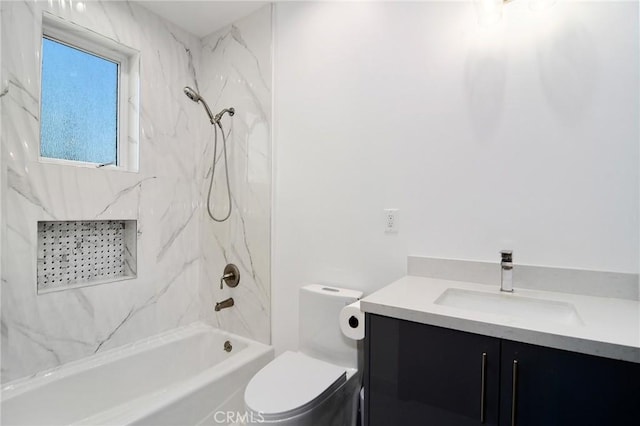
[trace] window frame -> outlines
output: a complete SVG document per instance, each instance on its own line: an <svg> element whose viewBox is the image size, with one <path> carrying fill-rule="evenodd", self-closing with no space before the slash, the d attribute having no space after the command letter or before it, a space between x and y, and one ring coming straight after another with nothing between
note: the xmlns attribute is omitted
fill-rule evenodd
<svg viewBox="0 0 640 426"><path fill-rule="evenodd" d="M45 11L42 18L40 81L40 116L42 116L42 72L43 42L45 38L83 52L117 64L118 71L117 80L116 147L116 164L104 164L41 156L41 149L42 143L41 122L39 127L38 162L79 167L99 168L105 170L114 170L134 172L138 172L139 140L139 70L140 56L138 51L100 34L67 21Z"/></svg>

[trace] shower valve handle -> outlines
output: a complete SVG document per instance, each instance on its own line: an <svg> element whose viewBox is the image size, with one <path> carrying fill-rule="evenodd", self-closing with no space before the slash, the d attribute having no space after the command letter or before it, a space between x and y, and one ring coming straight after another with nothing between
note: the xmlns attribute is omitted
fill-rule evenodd
<svg viewBox="0 0 640 426"><path fill-rule="evenodd" d="M233 279L235 276L235 274L231 273L227 273L222 276L220 280L220 287L221 291L223 289L223 285L226 279Z"/></svg>
<svg viewBox="0 0 640 426"><path fill-rule="evenodd" d="M232 264L227 264L223 272L223 276L220 279L220 288L222 291L224 283L225 283L232 288L236 287L239 283L240 278L240 274L239 270L236 265Z"/></svg>

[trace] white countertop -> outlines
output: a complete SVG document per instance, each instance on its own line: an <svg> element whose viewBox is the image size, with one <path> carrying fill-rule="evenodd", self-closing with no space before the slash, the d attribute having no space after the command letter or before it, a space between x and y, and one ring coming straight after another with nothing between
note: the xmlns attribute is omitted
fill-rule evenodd
<svg viewBox="0 0 640 426"><path fill-rule="evenodd" d="M407 276L360 300L360 305L363 312L406 320L521 342L610 358L640 363L640 302L630 300L515 288L513 295L499 292L499 286L412 276ZM503 315L441 305L436 302L447 289L459 289L490 293L504 297L523 297L561 302L572 304L580 317L579 324L566 324L543 319L534 319L516 315Z"/></svg>

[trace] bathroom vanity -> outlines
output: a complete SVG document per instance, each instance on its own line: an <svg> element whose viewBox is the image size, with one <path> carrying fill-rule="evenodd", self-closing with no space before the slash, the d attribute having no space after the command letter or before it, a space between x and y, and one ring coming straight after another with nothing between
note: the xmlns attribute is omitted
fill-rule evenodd
<svg viewBox="0 0 640 426"><path fill-rule="evenodd" d="M514 294L504 294L495 286L431 278L408 276L361 300L361 308L366 313L365 370L365 421L370 426L399 424L450 426L480 425L628 425L640 423L640 314L637 301L522 289L516 288Z"/></svg>

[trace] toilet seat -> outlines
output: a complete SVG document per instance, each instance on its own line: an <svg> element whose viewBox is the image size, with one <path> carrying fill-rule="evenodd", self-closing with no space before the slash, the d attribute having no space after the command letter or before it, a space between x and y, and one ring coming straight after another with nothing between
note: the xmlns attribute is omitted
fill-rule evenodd
<svg viewBox="0 0 640 426"><path fill-rule="evenodd" d="M245 405L254 412L258 413L266 420L270 420L293 417L306 411L323 400L346 382L346 369L308 356L301 353L287 351L276 358L256 374L249 383L245 391Z"/></svg>

